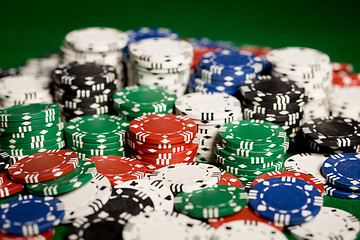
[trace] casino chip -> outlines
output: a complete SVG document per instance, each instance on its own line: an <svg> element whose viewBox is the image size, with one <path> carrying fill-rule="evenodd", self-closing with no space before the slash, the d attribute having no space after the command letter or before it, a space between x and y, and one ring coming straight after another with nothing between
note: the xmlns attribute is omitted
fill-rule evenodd
<svg viewBox="0 0 360 240"><path fill-rule="evenodd" d="M50 240L54 237L55 233L55 229L54 228L36 235L30 236L20 236L8 235L0 233L0 239L5 240Z"/></svg>
<svg viewBox="0 0 360 240"><path fill-rule="evenodd" d="M243 190L239 188L230 186L219 185L215 185L210 187L193 191L188 193L182 192L178 194L175 198L175 209L191 217L196 218L200 218L204 219L224 217L235 213L240 211L248 202L248 197L247 193Z"/></svg>
<svg viewBox="0 0 360 240"><path fill-rule="evenodd" d="M338 239L349 240L356 239L360 229L360 223L358 219L351 214L343 210L335 208L327 207L322 207L318 215L316 216L310 221L302 224L289 227L288 229L293 236L300 239Z"/></svg>
<svg viewBox="0 0 360 240"><path fill-rule="evenodd" d="M287 178L278 177L265 180L253 186L249 193L249 205L257 214L265 219L273 222L278 225L282 225L286 226L300 224L312 220L319 212L323 204L323 200L319 191L314 186L309 183L297 178Z"/></svg>
<svg viewBox="0 0 360 240"><path fill-rule="evenodd" d="M173 193L186 192L191 192L195 190L206 188L214 185L219 182L220 178L220 170L216 167L212 165L208 164L200 163L181 163L167 166L159 169L150 174L147 175L150 180L160 181L166 185L168 185Z"/></svg>
<svg viewBox="0 0 360 240"><path fill-rule="evenodd" d="M360 100L359 96L360 90L360 86L343 87L341 86L333 86L329 95L330 109L332 116L337 117L350 118L355 120L360 121L360 103L359 105Z"/></svg>
<svg viewBox="0 0 360 240"><path fill-rule="evenodd" d="M58 150L52 150L27 156L18 161L8 168L8 172L11 179L16 182L23 183L37 183L46 181L54 179L64 175L68 173L74 169L78 165L79 161L77 156L75 152L67 150L62 149Z"/></svg>
<svg viewBox="0 0 360 240"><path fill-rule="evenodd" d="M238 50L246 52L259 56L264 57L272 50L273 50L272 48L264 46L248 45L244 45L238 48L240 49Z"/></svg>
<svg viewBox="0 0 360 240"><path fill-rule="evenodd" d="M334 88L341 87L346 87L344 88L353 87L357 88L356 87L360 86L360 74L358 73L349 73L341 71L342 72L334 72L333 70L333 76L332 83Z"/></svg>
<svg viewBox="0 0 360 240"><path fill-rule="evenodd" d="M160 87L152 86L130 86L132 87L127 87L114 93L113 98L113 107L117 114L128 121L131 121L137 117L145 115L165 113L172 113L173 106L176 99L176 94L170 94Z"/></svg>
<svg viewBox="0 0 360 240"><path fill-rule="evenodd" d="M123 240L136 239L169 239L169 238L178 240L189 239L197 239L201 240L210 239L213 231L211 227L207 224L198 220L193 219L189 218L184 215L174 212L173 213L159 212L153 211L155 212L151 212L141 213L134 217L130 218L129 222L125 226L123 230Z"/></svg>
<svg viewBox="0 0 360 240"><path fill-rule="evenodd" d="M196 135L199 141L199 147L197 155L197 162L210 163L214 163L215 161L214 147L218 139L218 131L219 127L226 123L226 119L231 119L230 121L241 119L240 108L240 103L236 98L223 93L201 93L189 93L177 99L175 105L176 113L191 118L197 125L197 131Z"/></svg>
<svg viewBox="0 0 360 240"><path fill-rule="evenodd" d="M17 157L13 157L11 156L7 153L0 150L0 173L1 173L8 169L11 165L15 163L18 159Z"/></svg>
<svg viewBox="0 0 360 240"><path fill-rule="evenodd" d="M123 182L136 179L140 179L144 178L146 171L146 167L139 161L135 159L128 158L119 156L114 156L107 155L103 156L97 156L84 159L95 163L97 171L101 174L108 178L111 184L111 185L115 185L120 184Z"/></svg>
<svg viewBox="0 0 360 240"><path fill-rule="evenodd" d="M222 171L220 180L217 184L219 185L232 186L240 188L243 188L243 186L240 180L236 177L224 171Z"/></svg>
<svg viewBox="0 0 360 240"><path fill-rule="evenodd" d="M303 118L305 122L311 119L329 116L329 108L327 104L323 104L327 102L328 92L331 86L332 76L332 68L329 56L317 50L303 47L286 47L284 48L276 49L269 52L266 56L267 61L271 64L272 68L271 72L273 76L280 77L284 76L296 82L305 89L305 93L308 97L308 102L304 108L304 114Z"/></svg>
<svg viewBox="0 0 360 240"><path fill-rule="evenodd" d="M1 173L0 174L0 198L4 198L15 194L23 190L24 188L24 186L23 185L12 181L8 176L8 172L6 171Z"/></svg>
<svg viewBox="0 0 360 240"><path fill-rule="evenodd" d="M181 40L175 40L165 37L154 37L144 39L130 43L128 47L129 51L129 63L128 70L132 74L128 74L134 79L128 79L133 86L135 84L149 86L157 86L162 87L169 93L179 96L183 95L186 90L189 78L190 68L192 63L193 53L193 47L188 42Z"/></svg>
<svg viewBox="0 0 360 240"><path fill-rule="evenodd" d="M109 155L124 156L124 148L125 134L128 128L128 121L116 116L103 114L104 115L91 115L74 118L67 122L65 129L65 136L68 141L67 148L77 152L80 159L96 156L105 155Z"/></svg>
<svg viewBox="0 0 360 240"><path fill-rule="evenodd" d="M59 225L64 215L64 204L56 198L50 197L43 198L31 195L27 195L25 196L20 196L7 202L0 204L0 209L1 213L0 224L2 233L21 236L33 236L49 230L58 225Z"/></svg>
<svg viewBox="0 0 360 240"><path fill-rule="evenodd" d="M213 235L211 239L217 240L224 239L234 240L239 239L244 239L265 240L275 239L282 240L286 240L287 238L281 231L267 224L260 222L256 221L242 220L238 220L230 222L224 224L215 230Z"/></svg>

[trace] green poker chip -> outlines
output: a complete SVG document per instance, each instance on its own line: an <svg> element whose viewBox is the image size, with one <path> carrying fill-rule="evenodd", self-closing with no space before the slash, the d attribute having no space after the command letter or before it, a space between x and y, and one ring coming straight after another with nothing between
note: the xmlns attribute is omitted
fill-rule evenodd
<svg viewBox="0 0 360 240"><path fill-rule="evenodd" d="M240 175L255 176L259 176L265 173L276 171L282 171L283 169L283 162L281 161L267 168L257 169L248 169L235 167L227 165L218 164L218 167L232 174Z"/></svg>
<svg viewBox="0 0 360 240"><path fill-rule="evenodd" d="M212 218L218 218L230 215L238 212L246 206L248 202L248 195L245 190L236 187L223 185L214 185L214 186L194 191L189 193L183 192L179 193L175 198L175 209L191 217L207 219Z"/></svg>
<svg viewBox="0 0 360 240"><path fill-rule="evenodd" d="M89 161L79 161L78 166L68 173L64 175L54 179L34 184L26 184L26 186L31 193L36 195L45 196L52 196L62 194L76 189L82 186L88 182L92 180L97 173L96 167L94 163Z"/></svg>
<svg viewBox="0 0 360 240"><path fill-rule="evenodd" d="M134 109L130 109L122 108L123 109L114 108L115 111L122 116L131 117L129 118L134 118L147 115L156 114L162 114L160 113L171 114L173 111L173 109L169 109L164 111L156 112L151 112L145 111L147 112L141 111L137 111L139 110L134 111Z"/></svg>
<svg viewBox="0 0 360 240"><path fill-rule="evenodd" d="M36 103L32 103L34 104L24 105L19 105L11 107L6 109L0 110L0 121L2 122L17 121L27 121L35 119L45 118L50 116L55 115L60 113L60 108L58 104L56 103L48 104Z"/></svg>
<svg viewBox="0 0 360 240"><path fill-rule="evenodd" d="M14 148L16 149L1 148L0 150L1 150L13 156L20 156L31 155L40 152L44 152L44 151L60 149L65 147L65 141L61 141L53 145L41 148L35 149L20 149Z"/></svg>
<svg viewBox="0 0 360 240"><path fill-rule="evenodd" d="M100 139L104 139L113 142L123 140L125 139L125 134L128 129L129 123L125 120L119 117L112 115L107 115L89 115L78 117L72 119L66 124L65 128L65 132L66 138L71 139L82 142L97 143Z"/></svg>
<svg viewBox="0 0 360 240"><path fill-rule="evenodd" d="M0 120L0 127L3 128L15 128L23 126L32 126L42 124L46 124L50 122L53 122L60 118L60 114L54 114L56 115L51 115L47 117L37 119L21 121L15 121L1 122Z"/></svg>
<svg viewBox="0 0 360 240"><path fill-rule="evenodd" d="M75 152L76 152L80 160L84 160L84 159L96 156L100 156L101 155L96 155L88 154L80 152L74 151ZM110 154L113 156L120 156L125 157L125 151L121 152L117 152L116 154Z"/></svg>
<svg viewBox="0 0 360 240"><path fill-rule="evenodd" d="M33 143L42 142L54 139L55 138L63 138L63 131L61 130L56 133L57 134L47 135L42 135L34 136L26 138L1 138L4 136L0 136L0 147L1 145L5 145L16 144L14 145L21 144L28 144Z"/></svg>
<svg viewBox="0 0 360 240"><path fill-rule="evenodd" d="M256 150L240 149L229 148L229 147L224 148L219 141L215 146L215 149L216 153L222 156L231 157L235 157L239 156L246 157L273 157L277 158L279 155L283 155L287 150L289 147L289 143L287 142L280 145L275 148L269 149Z"/></svg>
<svg viewBox="0 0 360 240"><path fill-rule="evenodd" d="M257 164L249 163L250 161L249 159L248 162L243 161L239 161L236 159L227 157L223 157L219 155L216 154L216 163L220 166L226 166L233 167L246 170L263 169L265 169L270 168L270 167L279 163L283 164L284 160L282 157L278 158L274 159L276 160L266 162L266 163Z"/></svg>
<svg viewBox="0 0 360 240"><path fill-rule="evenodd" d="M60 137L55 138L44 141L35 142L27 143L16 143L14 144L10 143L5 144L0 142L0 148L15 149L37 149L46 147L54 145L63 141L64 141L62 134Z"/></svg>
<svg viewBox="0 0 360 240"><path fill-rule="evenodd" d="M124 147L124 141L109 142L99 143L87 143L81 142L71 139L66 138L68 147L69 146L72 146L77 148L90 149L113 149L117 148Z"/></svg>
<svg viewBox="0 0 360 240"><path fill-rule="evenodd" d="M1 133L17 133L28 132L37 131L43 129L49 128L55 126L59 123L60 123L60 119L58 118L54 120L54 121L42 124L32 125L23 126L15 127L7 127L5 128L1 127L0 130Z"/></svg>
<svg viewBox="0 0 360 240"><path fill-rule="evenodd" d="M117 155L122 153L125 151L124 147L120 147L111 149L100 149L80 148L72 146L67 146L67 149L77 152L86 154L87 155L97 156L102 155Z"/></svg>
<svg viewBox="0 0 360 240"><path fill-rule="evenodd" d="M286 141L287 137L285 130L280 126L276 124L261 120L254 119L248 120L235 121L225 124L219 128L219 135L222 139L222 141L226 146L230 146L234 148L249 149L249 150L258 149L270 148L269 145L274 144L278 145Z"/></svg>
<svg viewBox="0 0 360 240"><path fill-rule="evenodd" d="M176 100L176 95L168 93L162 88L153 86L130 86L118 91L114 93L113 98L113 102L114 108L119 109L123 109L142 112L152 112L157 113L164 112L172 108Z"/></svg>

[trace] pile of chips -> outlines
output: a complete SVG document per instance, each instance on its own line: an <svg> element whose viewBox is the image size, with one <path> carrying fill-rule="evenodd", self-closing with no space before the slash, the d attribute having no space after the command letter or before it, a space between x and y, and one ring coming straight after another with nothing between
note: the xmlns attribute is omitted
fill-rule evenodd
<svg viewBox="0 0 360 240"><path fill-rule="evenodd" d="M215 163L215 158L214 149L215 145L218 140L218 130L223 124L241 119L241 113L240 102L236 98L224 93L202 93L190 93L178 98L175 104L175 109L177 114L186 116L194 121L197 126L197 131L196 136L199 141L199 147L197 153L197 162L211 163Z"/></svg>
<svg viewBox="0 0 360 240"><path fill-rule="evenodd" d="M243 120L241 121L234 121L223 125L219 130L220 139L215 147L216 161L218 167L232 174L243 182L248 182L252 181L258 176L264 173L281 170L283 169L283 156L286 152L289 146L288 139L284 130L278 125L261 120Z"/></svg>
<svg viewBox="0 0 360 240"><path fill-rule="evenodd" d="M78 63L75 62L61 65L56 68L53 73L55 101L62 105L62 112L66 119L70 119L77 116L99 114L107 114L111 108L111 98L114 92L117 90L119 82L115 68L108 65L102 65L94 63Z"/></svg>
<svg viewBox="0 0 360 240"><path fill-rule="evenodd" d="M130 122L137 117L145 115L164 113L172 114L174 103L176 99L176 95L167 93L163 88L154 86L130 86L116 92L113 96L113 107L120 117Z"/></svg>
<svg viewBox="0 0 360 240"><path fill-rule="evenodd" d="M335 117L340 116L338 117L351 118L358 121L360 120L360 86L344 87L337 86L333 86L331 90L331 94L329 96L329 100L331 115Z"/></svg>
<svg viewBox="0 0 360 240"><path fill-rule="evenodd" d="M193 74L189 83L189 92L223 92L233 96L237 93L238 89L246 79L250 79L254 78L260 74L260 72L269 67L265 59L245 52L241 52L233 50L226 49L224 50L215 52L211 52L204 55L198 65L197 65L195 74Z"/></svg>
<svg viewBox="0 0 360 240"><path fill-rule="evenodd" d="M296 83L284 77L280 78L266 75L264 75L251 80L246 80L240 88L239 94L238 96L241 101L244 119L256 119L265 120L280 125L286 132L292 143L295 143L296 136L300 128L300 124L303 114L303 107L307 101L304 92L304 88L298 87Z"/></svg>
<svg viewBox="0 0 360 240"><path fill-rule="evenodd" d="M67 122L65 129L65 137L67 141L67 148L77 153L80 159L96 156L107 155L124 156L125 135L129 125L127 121L116 116L112 115L107 115L91 115L74 118Z"/></svg>
<svg viewBox="0 0 360 240"><path fill-rule="evenodd" d="M332 67L329 56L319 51L313 49L301 47L287 47L270 51L266 56L267 61L272 65L272 75L279 77L285 76L298 83L299 86L305 88L306 94L308 98L308 102L305 106L304 111L304 117L305 121L310 119L329 116L328 101L328 91L330 90L332 78Z"/></svg>
<svg viewBox="0 0 360 240"><path fill-rule="evenodd" d="M65 37L62 45L60 48L63 55L63 60L65 63L78 62L82 63L87 62L93 62L104 65L109 65L115 67L119 77L124 76L122 63L123 53L123 49L126 45L128 40L127 34L117 29L101 27L90 27L88 28L80 29L69 32Z"/></svg>
<svg viewBox="0 0 360 240"><path fill-rule="evenodd" d="M328 117L326 118L318 118L310 120L304 123L301 128L301 132L303 137L303 144L311 150L316 152L323 153L352 152L358 152L359 148L360 140L360 135L359 131L360 127L360 123L356 120L339 117Z"/></svg>
<svg viewBox="0 0 360 240"><path fill-rule="evenodd" d="M129 129L127 137L127 141L130 148L130 154L132 157L142 161L147 168L147 172L152 172L160 168L173 164L187 162L194 162L196 157L197 151L199 144L196 136L196 124L190 119L183 116L168 114L156 114L135 118L129 125Z"/></svg>
<svg viewBox="0 0 360 240"><path fill-rule="evenodd" d="M60 149L64 147L65 143L63 139L63 132L64 124L60 119L60 112L59 105L54 103L52 104L46 104L34 103L27 105L18 105L0 111L0 149L13 156L22 156L54 149Z"/></svg>
<svg viewBox="0 0 360 240"><path fill-rule="evenodd" d="M193 48L188 42L181 40L175 40L167 38L148 38L129 44L129 58L131 69L127 69L132 72L131 74L134 79L132 82L139 85L154 86L162 87L170 93L180 96L185 93L188 82L193 55Z"/></svg>

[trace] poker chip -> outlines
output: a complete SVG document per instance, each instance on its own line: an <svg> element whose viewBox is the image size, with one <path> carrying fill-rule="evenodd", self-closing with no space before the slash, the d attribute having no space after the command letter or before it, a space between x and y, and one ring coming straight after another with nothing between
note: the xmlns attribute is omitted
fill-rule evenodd
<svg viewBox="0 0 360 240"><path fill-rule="evenodd" d="M241 210L248 202L247 197L248 199L247 193L243 190L239 188L231 186L215 185L210 187L193 191L188 193L180 192L175 198L175 209L189 216L196 218L202 218L206 219L211 218L217 218L230 215L235 213Z"/></svg>
<svg viewBox="0 0 360 240"><path fill-rule="evenodd" d="M305 173L294 171L275 171L273 172L269 172L259 176L253 181L252 186L254 186L259 183L265 180L272 178L278 177L287 178L291 177L300 179L305 181L311 184L318 189L322 196L324 192L324 184L320 180L313 176Z"/></svg>
<svg viewBox="0 0 360 240"><path fill-rule="evenodd" d="M267 224L260 222L256 221L240 220L229 222L224 224L218 228L217 228L212 237L212 239L217 240L226 238L227 239L232 240L244 238L247 239L279 239L284 240L288 238L279 230Z"/></svg>
<svg viewBox="0 0 360 240"><path fill-rule="evenodd" d="M14 121L23 121L28 120L26 121L47 117L53 115L55 115L59 113L59 105L54 103L52 104L47 104L35 103L37 104L32 104L16 106L11 107L6 109L0 110L0 118L1 122Z"/></svg>
<svg viewBox="0 0 360 240"><path fill-rule="evenodd" d="M123 240L138 238L139 239L164 239L168 238L179 239L210 239L212 231L210 226L198 220L191 219L181 214L174 212L175 213L155 212L145 212L147 213L142 213L130 219L123 229Z"/></svg>
<svg viewBox="0 0 360 240"><path fill-rule="evenodd" d="M154 172L148 175L149 179L163 182L164 184L169 186L172 192L191 192L195 190L206 188L215 185L220 179L220 170L216 167L208 164L198 163L181 163L179 164L170 165L154 171Z"/></svg>
<svg viewBox="0 0 360 240"><path fill-rule="evenodd" d="M73 170L66 174L60 177L51 180L33 184L26 184L27 189L33 194L43 196L52 196L66 193L67 192L75 190L88 182L93 179L97 172L96 165L88 161L79 161L79 163Z"/></svg>
<svg viewBox="0 0 360 240"><path fill-rule="evenodd" d="M10 179L9 179L7 175L7 171L0 173L0 180L1 178L0 185L0 198L2 198L10 196L15 194L23 190L24 188L25 187L21 184L14 182Z"/></svg>
<svg viewBox="0 0 360 240"><path fill-rule="evenodd" d="M253 186L249 193L249 203L251 208L258 214L265 219L273 222L278 225L284 225L284 226L300 224L312 220L319 212L323 204L323 200L319 191L314 186L309 183L297 178L285 178L277 177L265 180ZM296 197L297 201L293 201L294 197Z"/></svg>
<svg viewBox="0 0 360 240"><path fill-rule="evenodd" d="M11 165L15 163L18 159L17 157L13 157L9 155L9 154L5 152L0 150L0 173L1 173L8 169Z"/></svg>
<svg viewBox="0 0 360 240"><path fill-rule="evenodd" d="M64 205L58 199L51 197L44 198L31 195L20 196L0 205L1 213L1 217L0 224L2 233L23 236L29 236L36 235L42 232L48 231L59 224L64 215ZM27 213L19 215L18 212Z"/></svg>
<svg viewBox="0 0 360 240"><path fill-rule="evenodd" d="M41 153L37 153L26 157L18 161L8 168L8 172L11 179L17 182L22 183L36 183L46 181L57 178L64 175L68 173L72 170L77 166L79 161L77 156L74 152L67 150L59 149L61 150L52 150Z"/></svg>
<svg viewBox="0 0 360 240"><path fill-rule="evenodd" d="M47 231L39 234L38 235L28 236L17 236L1 234L0 232L0 238L4 240L36 240L40 239L45 240L49 240L53 238L55 234L55 229L51 229Z"/></svg>
<svg viewBox="0 0 360 240"><path fill-rule="evenodd" d="M350 191L349 191L339 188L336 187L327 182L324 187L325 189L325 193L326 195L338 198L347 199L360 199L360 192Z"/></svg>
<svg viewBox="0 0 360 240"><path fill-rule="evenodd" d="M218 183L217 183L218 185L233 186L239 188L243 188L243 186L240 180L234 176L224 171L221 172L221 177Z"/></svg>
<svg viewBox="0 0 360 240"><path fill-rule="evenodd" d="M150 198L153 204L154 210L158 211L163 210L168 212L172 212L174 207L174 197L169 187L161 182L144 179L139 179L133 180L126 181L114 186L115 189L122 188L131 189L135 189L143 192L147 194Z"/></svg>
<svg viewBox="0 0 360 240"><path fill-rule="evenodd" d="M332 116L337 117L350 118L355 120L359 120L359 113L360 111L358 101L359 99L358 94L360 90L359 86L343 87L338 86L334 86L331 90L330 94L329 95L329 102L331 114Z"/></svg>
<svg viewBox="0 0 360 240"><path fill-rule="evenodd" d="M326 239L324 238L333 239L355 239L360 229L360 225L359 221L356 217L349 213L343 210L335 208L329 207L322 207L319 213L316 217L310 221L299 225L292 226L288 228L291 234L297 238L310 239Z"/></svg>
<svg viewBox="0 0 360 240"><path fill-rule="evenodd" d="M248 52L255 55L265 57L267 53L268 53L272 50L273 50L272 48L264 46L248 45L244 45L240 47L239 46L239 50L246 52Z"/></svg>
<svg viewBox="0 0 360 240"><path fill-rule="evenodd" d="M96 174L94 178L91 181L76 189L67 193L59 195L58 199L62 201L64 205L64 209L65 213L62 223L69 223L75 219L91 215L101 210L105 204L109 201L112 191L110 183L107 178L100 174Z"/></svg>
<svg viewBox="0 0 360 240"><path fill-rule="evenodd" d="M97 156L84 159L95 163L98 172L108 178L111 184L112 185L116 185L122 182L131 180L136 179L140 179L144 178L146 171L145 166L138 160L125 157L117 156L109 156L107 155L103 156Z"/></svg>

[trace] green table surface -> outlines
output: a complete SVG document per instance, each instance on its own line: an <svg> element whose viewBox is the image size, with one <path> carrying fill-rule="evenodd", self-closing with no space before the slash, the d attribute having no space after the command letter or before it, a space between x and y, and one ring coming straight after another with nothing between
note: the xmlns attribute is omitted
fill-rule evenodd
<svg viewBox="0 0 360 240"><path fill-rule="evenodd" d="M263 0L249 1L240 0L206 1L187 0L177 1L148 1L140 0L130 1L118 0L86 1L82 0L74 1L65 0L61 1L47 1L43 0L33 1L13 1L5 0L0 3L1 10L0 19L0 68L19 67L29 58L41 57L45 53L53 52L58 50L66 33L74 29L92 26L104 26L127 30L145 26L152 27L165 27L179 33L181 37L206 37L214 39L234 41L237 45L250 44L268 46L276 48L287 46L303 46L317 49L329 54L332 61L353 63L356 72L360 72L360 19L359 15L360 1L307 0L299 1L267 1ZM360 200L351 200L341 199L325 196L324 205L343 209L350 212L360 219ZM69 227L61 226L56 228L56 234L54 239L62 239L66 234Z"/></svg>

